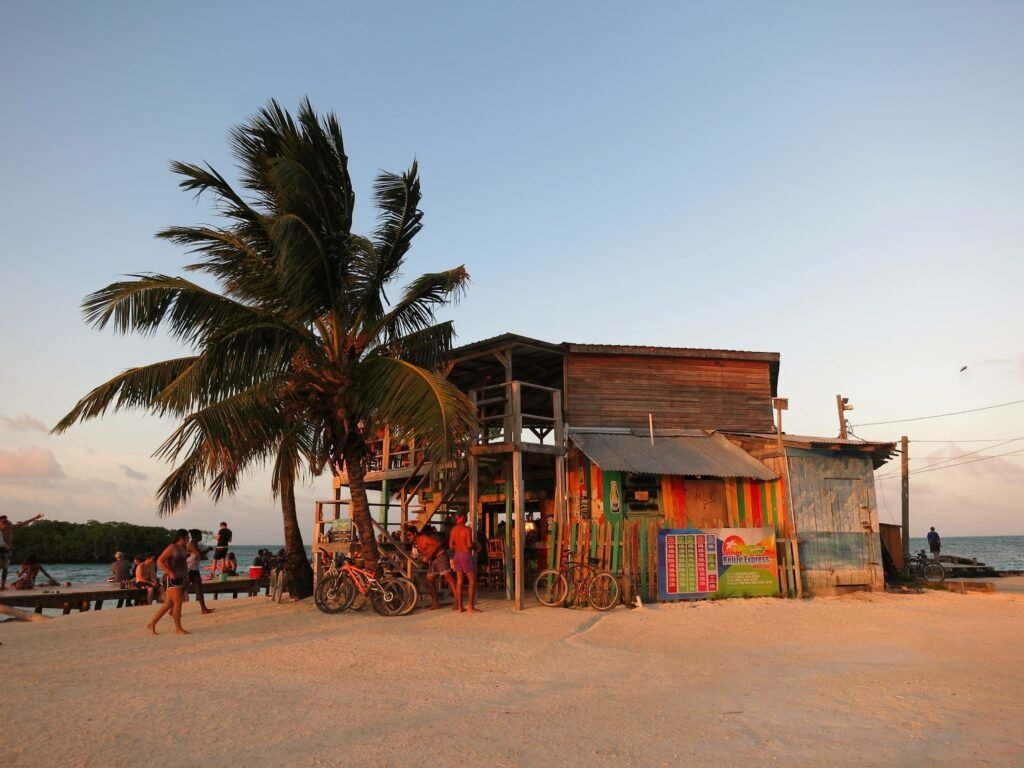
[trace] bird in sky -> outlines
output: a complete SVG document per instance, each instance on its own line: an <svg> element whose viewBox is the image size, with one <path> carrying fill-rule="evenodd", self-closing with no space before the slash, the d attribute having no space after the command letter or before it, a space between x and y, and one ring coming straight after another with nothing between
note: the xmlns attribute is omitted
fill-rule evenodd
<svg viewBox="0 0 1024 768"><path fill-rule="evenodd" d="M960 370L961 373L967 370L968 366L966 365L964 365Z"/></svg>

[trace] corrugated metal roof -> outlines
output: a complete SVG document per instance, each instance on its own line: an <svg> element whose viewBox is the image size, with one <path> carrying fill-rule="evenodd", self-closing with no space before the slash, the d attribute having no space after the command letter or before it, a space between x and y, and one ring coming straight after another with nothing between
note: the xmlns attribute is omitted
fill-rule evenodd
<svg viewBox="0 0 1024 768"><path fill-rule="evenodd" d="M777 474L717 433L706 433L696 430L680 431L669 436L655 434L653 446L648 433L639 430L628 432L573 431L569 437L577 447L603 470L629 472L643 474L663 474L693 477L744 478L763 480L777 480Z"/></svg>
<svg viewBox="0 0 1024 768"><path fill-rule="evenodd" d="M781 355L776 352L761 352L738 350L632 345L590 344L565 342L564 345L568 352L580 353L615 355L660 356L707 359L729 359L778 363Z"/></svg>

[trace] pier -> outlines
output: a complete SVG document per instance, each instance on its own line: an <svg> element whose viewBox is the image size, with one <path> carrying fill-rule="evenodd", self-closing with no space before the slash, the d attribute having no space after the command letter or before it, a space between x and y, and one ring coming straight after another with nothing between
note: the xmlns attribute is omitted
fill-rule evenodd
<svg viewBox="0 0 1024 768"><path fill-rule="evenodd" d="M145 604L146 590L135 588L123 589L113 584L100 583L69 587L39 587L29 590L8 590L0 593L0 612L21 619L34 619L46 609L61 610L65 615L74 611L101 610L105 603L115 603L117 608ZM234 600L240 595L255 596L264 588L269 596L269 579L265 577L258 579L239 577L221 581L208 581L203 583L203 594L216 600L222 594L230 594ZM34 612L28 614L25 609Z"/></svg>

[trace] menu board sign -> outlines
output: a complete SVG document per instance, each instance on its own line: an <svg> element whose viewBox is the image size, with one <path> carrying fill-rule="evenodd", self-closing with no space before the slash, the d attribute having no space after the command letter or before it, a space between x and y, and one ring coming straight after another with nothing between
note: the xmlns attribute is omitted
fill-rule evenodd
<svg viewBox="0 0 1024 768"><path fill-rule="evenodd" d="M659 534L659 592L662 600L705 597L718 591L718 539L712 532L663 530Z"/></svg>

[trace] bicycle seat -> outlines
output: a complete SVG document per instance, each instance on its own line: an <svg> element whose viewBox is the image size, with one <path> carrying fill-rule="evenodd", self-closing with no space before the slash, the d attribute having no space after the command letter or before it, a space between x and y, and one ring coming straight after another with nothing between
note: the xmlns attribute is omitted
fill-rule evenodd
<svg viewBox="0 0 1024 768"><path fill-rule="evenodd" d="M594 557L589 557L588 560L591 565L598 565L600 562L600 558Z"/></svg>

